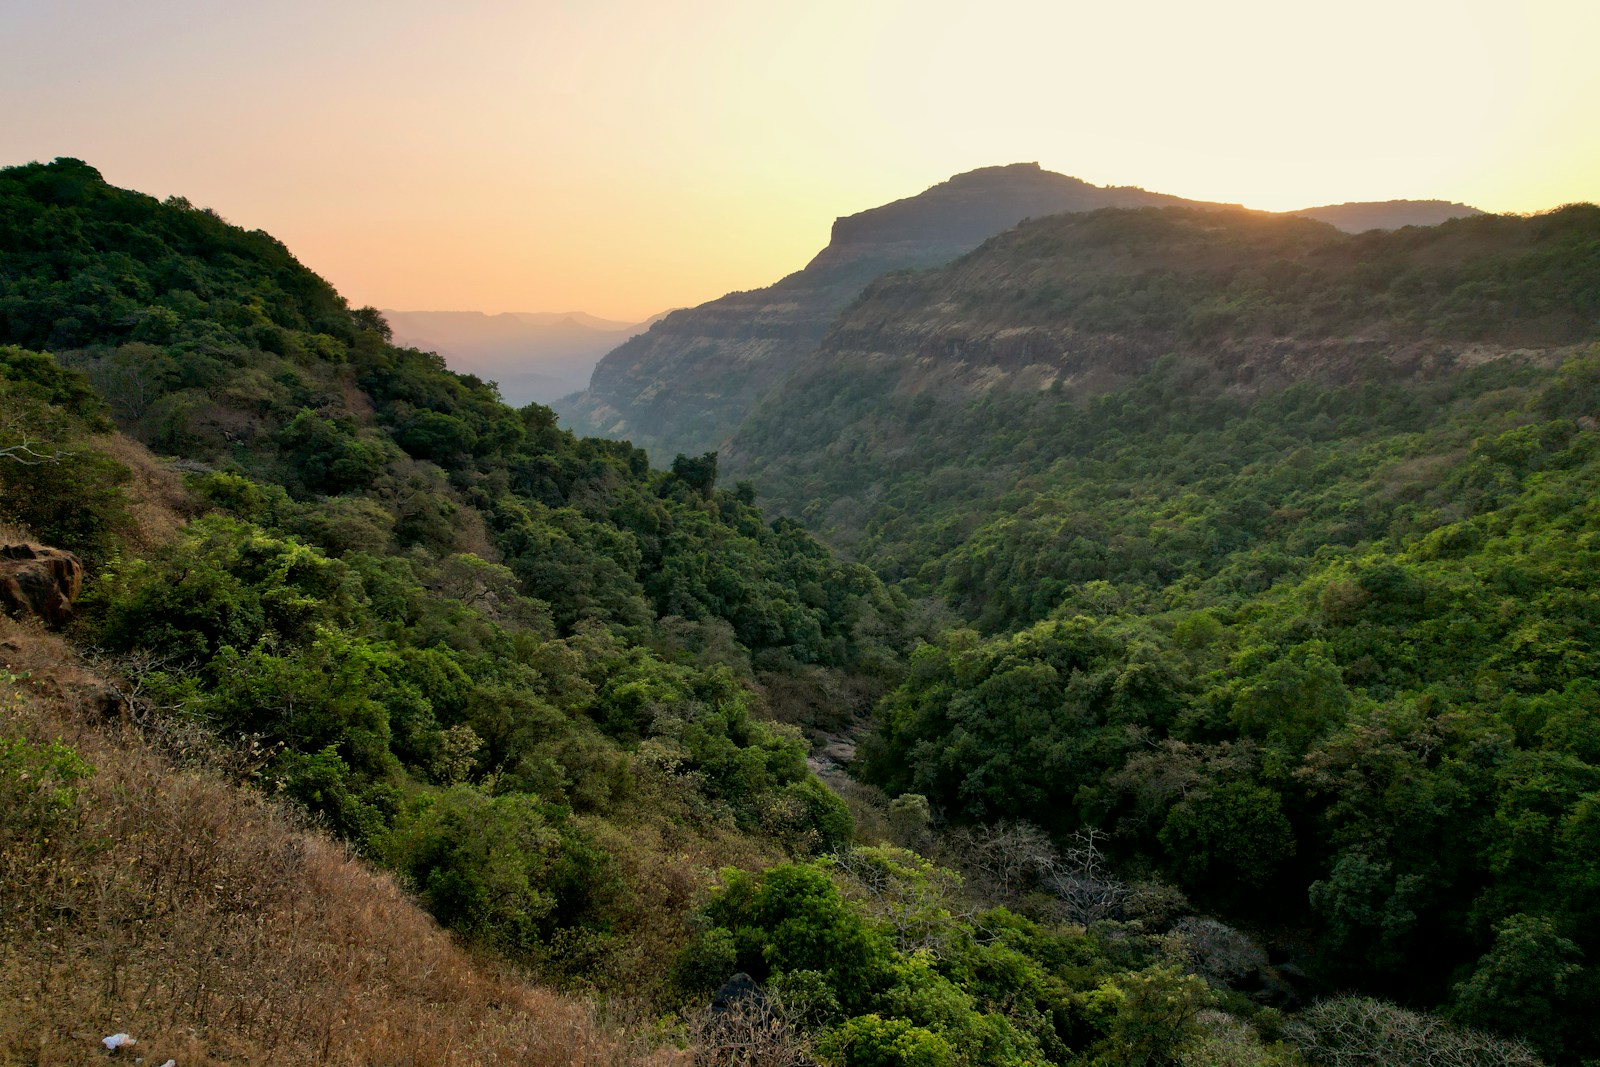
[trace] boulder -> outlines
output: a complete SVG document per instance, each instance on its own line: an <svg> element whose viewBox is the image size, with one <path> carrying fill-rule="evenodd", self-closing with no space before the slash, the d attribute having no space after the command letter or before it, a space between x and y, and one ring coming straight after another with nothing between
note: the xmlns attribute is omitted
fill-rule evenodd
<svg viewBox="0 0 1600 1067"><path fill-rule="evenodd" d="M745 973L741 972L735 974L714 994L710 1010L713 1016L732 1014L746 1014L765 1017L769 1012L766 997L752 977Z"/></svg>
<svg viewBox="0 0 1600 1067"><path fill-rule="evenodd" d="M0 611L19 619L37 618L51 626L63 625L72 618L72 604L81 591L83 578L83 564L72 554L55 548L29 543L0 545Z"/></svg>

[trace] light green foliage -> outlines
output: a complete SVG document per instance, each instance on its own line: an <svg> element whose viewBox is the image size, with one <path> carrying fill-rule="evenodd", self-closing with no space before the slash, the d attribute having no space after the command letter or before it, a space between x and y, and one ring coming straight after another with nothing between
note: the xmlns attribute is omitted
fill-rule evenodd
<svg viewBox="0 0 1600 1067"><path fill-rule="evenodd" d="M855 1017L823 1037L820 1050L829 1063L841 1067L947 1067L956 1062L950 1046L937 1035L901 1019L883 1019L875 1014Z"/></svg>
<svg viewBox="0 0 1600 1067"><path fill-rule="evenodd" d="M1130 928L1117 931L1115 949L1090 934L1047 928L1003 910L974 914L955 897L955 876L902 849L854 849L827 861L774 868L759 876L724 871L724 886L699 913L700 932L679 960L678 979L685 992L707 992L740 970L763 982L789 1016L822 1028L817 1049L829 1063L947 1062L952 1064L1021 1065L1109 1063L1172 1063L1204 1043L1199 1017L1214 1001L1203 982L1162 961L1157 940ZM1256 1050L1261 1043L1248 1035L1235 1043Z"/></svg>
<svg viewBox="0 0 1600 1067"><path fill-rule="evenodd" d="M69 831L78 814L79 784L95 770L72 749L58 740L41 746L16 737L0 737L0 871L11 861L25 863L58 836ZM12 698L16 679L0 667L0 711Z"/></svg>
<svg viewBox="0 0 1600 1067"><path fill-rule="evenodd" d="M1213 1001L1202 979L1167 966L1156 966L1140 972L1120 975L1091 991L1086 998L1090 1013L1099 1019L1104 1036L1096 1047L1096 1064L1138 1066L1179 1063L1185 1047L1197 1040L1199 1015Z"/></svg>

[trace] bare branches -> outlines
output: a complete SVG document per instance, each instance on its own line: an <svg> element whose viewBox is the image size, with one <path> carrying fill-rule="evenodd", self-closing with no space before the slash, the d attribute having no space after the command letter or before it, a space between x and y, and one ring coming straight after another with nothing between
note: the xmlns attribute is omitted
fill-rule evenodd
<svg viewBox="0 0 1600 1067"><path fill-rule="evenodd" d="M1110 836L1092 827L1075 832L1069 846L1043 874L1041 881L1061 903L1068 921L1085 926L1119 915L1123 906L1132 894L1132 887L1112 877L1098 843Z"/></svg>
<svg viewBox="0 0 1600 1067"><path fill-rule="evenodd" d="M28 466L59 463L63 459L70 458L75 454L58 448L50 449L29 432L30 421L18 410L8 403L0 411L0 440L12 442L0 445L0 458Z"/></svg>
<svg viewBox="0 0 1600 1067"><path fill-rule="evenodd" d="M32 446L36 443L24 435L23 441L15 444L0 446L0 458L28 466L60 463L63 459L72 458L75 454L61 449L56 449L50 452L40 452Z"/></svg>
<svg viewBox="0 0 1600 1067"><path fill-rule="evenodd" d="M706 1067L808 1067L816 1062L803 1032L766 998L746 997L725 1005L708 1007L690 1016L686 1028L694 1063Z"/></svg>
<svg viewBox="0 0 1600 1067"><path fill-rule="evenodd" d="M1322 1067L1363 1067L1402 1063L1430 1067L1537 1067L1542 1061L1525 1045L1469 1028L1452 1025L1437 1016L1409 1010L1383 1001L1357 996L1343 996L1319 1003L1287 1024L1284 1032L1309 1061Z"/></svg>
<svg viewBox="0 0 1600 1067"><path fill-rule="evenodd" d="M994 885L1004 897L1015 898L1040 891L1053 899L1062 919L1085 927L1101 920L1120 917L1135 888L1113 877L1101 845L1110 835L1092 827L1073 833L1064 851L1057 849L1043 830L1024 822L1007 822L988 827L960 828L949 835L961 866Z"/></svg>

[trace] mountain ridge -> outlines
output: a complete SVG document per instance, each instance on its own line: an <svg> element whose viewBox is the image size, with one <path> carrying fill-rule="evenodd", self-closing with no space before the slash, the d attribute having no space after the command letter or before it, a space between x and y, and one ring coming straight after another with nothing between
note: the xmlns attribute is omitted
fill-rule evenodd
<svg viewBox="0 0 1600 1067"><path fill-rule="evenodd" d="M833 317L872 279L891 270L937 266L976 246L985 238L1029 216L1107 206L1201 203L1133 188L1100 187L1026 163L980 169L955 176L916 195L835 220L832 241L803 268L764 288L731 293L693 308L679 310L601 359L585 394L558 404L558 411L580 432L627 436L653 452L658 463L672 453L712 450L730 433L745 410L820 341Z"/></svg>
<svg viewBox="0 0 1600 1067"><path fill-rule="evenodd" d="M821 342L833 319L876 277L893 271L941 266L1025 219L1110 208L1173 206L1242 211L1241 206L1197 201L1134 187L1099 186L1042 168L1036 163L1018 163L966 171L912 196L835 219L828 244L801 269L766 287L736 292L672 314L601 358L584 393L561 401L557 409L576 429L605 436L624 436L648 449L658 464L674 453L695 453L723 447L743 417ZM1404 225L1437 218L1440 202L1425 202L1420 216L1398 200L1384 205L1343 205L1305 210L1365 223L1375 211L1385 224ZM1350 209L1373 207L1359 219Z"/></svg>

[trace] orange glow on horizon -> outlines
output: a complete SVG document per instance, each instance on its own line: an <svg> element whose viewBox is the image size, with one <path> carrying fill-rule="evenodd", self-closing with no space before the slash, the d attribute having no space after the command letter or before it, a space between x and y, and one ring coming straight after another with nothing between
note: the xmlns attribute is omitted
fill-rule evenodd
<svg viewBox="0 0 1600 1067"><path fill-rule="evenodd" d="M729 0L690 0L670 6L627 0L474 0L445 8L418 0L212 4L158 0L143 5L25 0L0 11L11 60L0 73L0 165L71 154L99 167L112 183L210 206L237 224L270 231L356 303L409 309L576 310L627 320L771 282L801 266L825 244L832 218L913 194L961 170L1025 160L1084 179L1277 210L1354 200L1443 199L1521 213L1600 196L1600 68L1589 55L1600 36L1600 5L1572 0L1529 2L1362 0L1319 6L1249 0L1121 6L1003 0L981 5L947 0L750 4Z"/></svg>

